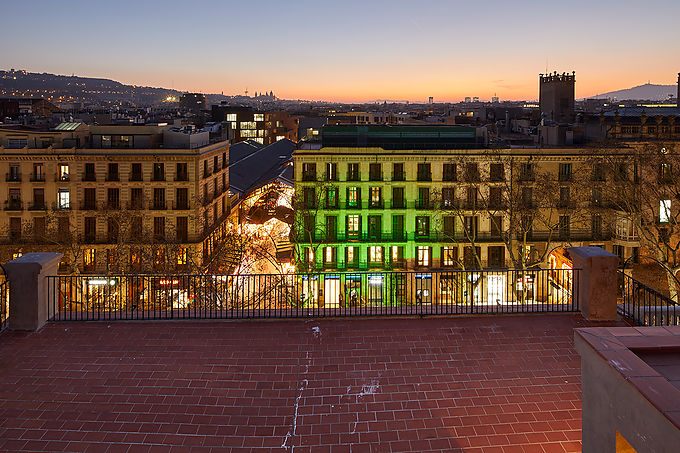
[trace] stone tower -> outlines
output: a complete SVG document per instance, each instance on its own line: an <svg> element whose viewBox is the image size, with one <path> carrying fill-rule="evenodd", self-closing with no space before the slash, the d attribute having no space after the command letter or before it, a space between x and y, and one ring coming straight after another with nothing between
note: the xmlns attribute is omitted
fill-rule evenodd
<svg viewBox="0 0 680 453"><path fill-rule="evenodd" d="M566 73L559 74L555 72L552 74L540 74L539 102L541 114L544 119L560 123L572 123L574 120L575 90L575 72L570 74Z"/></svg>

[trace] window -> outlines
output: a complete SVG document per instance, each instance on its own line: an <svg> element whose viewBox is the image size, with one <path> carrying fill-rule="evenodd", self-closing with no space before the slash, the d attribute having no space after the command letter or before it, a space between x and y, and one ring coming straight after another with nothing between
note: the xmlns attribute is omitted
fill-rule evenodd
<svg viewBox="0 0 680 453"><path fill-rule="evenodd" d="M22 231L22 221L21 217L10 217L10 239L17 240L21 239Z"/></svg>
<svg viewBox="0 0 680 453"><path fill-rule="evenodd" d="M68 216L58 216L57 234L59 239L64 240L68 238L70 234L70 220Z"/></svg>
<svg viewBox="0 0 680 453"><path fill-rule="evenodd" d="M33 228L34 240L40 242L44 240L46 235L46 217L35 217L34 220Z"/></svg>
<svg viewBox="0 0 680 453"><path fill-rule="evenodd" d="M524 181L530 181L534 179L533 164L529 163L523 163L522 165L521 163L520 174L520 179Z"/></svg>
<svg viewBox="0 0 680 453"><path fill-rule="evenodd" d="M431 164L427 163L419 163L417 167L417 180L420 181L431 181Z"/></svg>
<svg viewBox="0 0 680 453"><path fill-rule="evenodd" d="M491 267L496 267L496 268L505 266L505 246L489 246L487 252L488 250L488 265Z"/></svg>
<svg viewBox="0 0 680 453"><path fill-rule="evenodd" d="M505 177L504 165L501 163L494 163L490 165L490 182L497 182L504 181Z"/></svg>
<svg viewBox="0 0 680 453"><path fill-rule="evenodd" d="M570 188L568 187L560 187L559 197L559 207L564 208L565 208L569 207L570 203Z"/></svg>
<svg viewBox="0 0 680 453"><path fill-rule="evenodd" d="M153 193L153 209L162 209L160 210L166 209L165 194L165 188L154 188Z"/></svg>
<svg viewBox="0 0 680 453"><path fill-rule="evenodd" d="M108 188L107 191L107 207L110 209L120 209L120 199L119 195L120 191L118 188Z"/></svg>
<svg viewBox="0 0 680 453"><path fill-rule="evenodd" d="M383 260L383 247L379 246L370 246L368 249L368 256L370 264L382 264Z"/></svg>
<svg viewBox="0 0 680 453"><path fill-rule="evenodd" d="M256 122L252 121L248 121L250 122L240 122L239 127L240 129L253 130L257 129L257 125Z"/></svg>
<svg viewBox="0 0 680 453"><path fill-rule="evenodd" d="M443 181L449 181L449 182L458 180L457 179L457 166L458 165L449 163L450 164L444 164L443 167Z"/></svg>
<svg viewBox="0 0 680 453"><path fill-rule="evenodd" d="M348 238L357 238L360 236L361 224L361 217L358 215L348 215L346 218L347 225L346 226L346 230Z"/></svg>
<svg viewBox="0 0 680 453"><path fill-rule="evenodd" d="M455 188L451 187L446 187L442 189L442 207L445 209L452 209L455 205Z"/></svg>
<svg viewBox="0 0 680 453"><path fill-rule="evenodd" d="M391 249L391 257L392 263L398 266L403 266L404 262L404 247L402 246L392 246Z"/></svg>
<svg viewBox="0 0 680 453"><path fill-rule="evenodd" d="M465 169L465 177L467 182L476 182L480 181L480 177L479 168L477 163L467 163Z"/></svg>
<svg viewBox="0 0 680 453"><path fill-rule="evenodd" d="M478 189L475 187L468 187L466 190L466 208L469 210L477 210L478 194Z"/></svg>
<svg viewBox="0 0 680 453"><path fill-rule="evenodd" d="M494 210L503 209L502 196L502 187L489 187L489 208Z"/></svg>
<svg viewBox="0 0 680 453"><path fill-rule="evenodd" d="M392 208L400 209L401 208L405 208L404 189L403 187L392 187Z"/></svg>
<svg viewBox="0 0 680 453"><path fill-rule="evenodd" d="M85 269L87 270L91 270L95 268L96 264L96 249L92 248L93 249L87 249L84 251L83 258L83 264Z"/></svg>
<svg viewBox="0 0 680 453"><path fill-rule="evenodd" d="M339 205L339 189L336 187L327 187L326 190L326 209L337 209Z"/></svg>
<svg viewBox="0 0 680 453"><path fill-rule="evenodd" d="M338 179L337 167L337 163L327 163L326 166L326 180L329 181L337 181Z"/></svg>
<svg viewBox="0 0 680 453"><path fill-rule="evenodd" d="M36 163L38 164L33 164L33 171L32 180L40 182L45 180L44 175L44 168L42 163Z"/></svg>
<svg viewBox="0 0 680 453"><path fill-rule="evenodd" d="M92 188L84 188L84 200L83 209L87 210L91 210L96 209L96 189Z"/></svg>
<svg viewBox="0 0 680 453"><path fill-rule="evenodd" d="M316 191L314 187L304 187L303 190L303 201L305 209L311 209L315 208L316 204Z"/></svg>
<svg viewBox="0 0 680 453"><path fill-rule="evenodd" d="M130 181L141 181L143 180L142 169L142 164L140 163L132 163L131 166Z"/></svg>
<svg viewBox="0 0 680 453"><path fill-rule="evenodd" d="M117 243L119 238L119 226L117 221L113 218L107 218L107 241L110 243Z"/></svg>
<svg viewBox="0 0 680 453"><path fill-rule="evenodd" d="M602 217L598 214L594 214L591 218L591 234L593 239L601 239L602 233Z"/></svg>
<svg viewBox="0 0 680 453"><path fill-rule="evenodd" d="M176 201L175 199L176 204L175 208L180 210L189 209L188 194L188 188L177 188L176 191Z"/></svg>
<svg viewBox="0 0 680 453"><path fill-rule="evenodd" d="M594 206L601 206L602 202L602 190L596 187L592 189L591 196L591 204Z"/></svg>
<svg viewBox="0 0 680 453"><path fill-rule="evenodd" d="M504 224L502 216L490 216L490 234L492 238L496 239L500 239L504 230Z"/></svg>
<svg viewBox="0 0 680 453"><path fill-rule="evenodd" d="M660 163L659 174L659 182L662 183L666 184L672 182L672 168L671 164L667 163L662 163L661 165Z"/></svg>
<svg viewBox="0 0 680 453"><path fill-rule="evenodd" d="M164 181L165 179L164 164L162 163L154 163L153 166L153 180L156 181Z"/></svg>
<svg viewBox="0 0 680 453"><path fill-rule="evenodd" d="M382 207L381 187L371 187L369 190L369 199L370 207L375 208Z"/></svg>
<svg viewBox="0 0 680 453"><path fill-rule="evenodd" d="M224 169L228 167L228 157L226 152L223 152L222 155L222 168ZM184 164L185 166L187 165L185 164Z"/></svg>
<svg viewBox="0 0 680 453"><path fill-rule="evenodd" d="M210 174L208 167L208 160L204 160L203 163L203 177L205 178L211 175Z"/></svg>
<svg viewBox="0 0 680 453"><path fill-rule="evenodd" d="M570 163L560 163L559 166L559 180L562 181L570 181L572 176L572 164Z"/></svg>
<svg viewBox="0 0 680 453"><path fill-rule="evenodd" d="M671 200L670 199L666 200L660 200L659 206L659 223L669 223L671 219Z"/></svg>
<svg viewBox="0 0 680 453"><path fill-rule="evenodd" d="M559 216L559 222L558 226L559 230L559 238L563 240L568 240L570 236L570 216Z"/></svg>
<svg viewBox="0 0 680 453"><path fill-rule="evenodd" d="M141 209L143 204L143 188L132 188L130 191L130 209Z"/></svg>
<svg viewBox="0 0 680 453"><path fill-rule="evenodd" d="M334 247L324 247L323 252L323 261L325 265L334 265L337 261L337 249Z"/></svg>
<svg viewBox="0 0 680 453"><path fill-rule="evenodd" d="M592 177L593 181L603 181L605 180L604 169L604 164L601 162L595 162L593 165L593 170Z"/></svg>
<svg viewBox="0 0 680 453"><path fill-rule="evenodd" d="M416 220L416 237L428 237L430 229L430 218L427 216L417 216L415 220Z"/></svg>
<svg viewBox="0 0 680 453"><path fill-rule="evenodd" d="M326 240L333 241L337 240L337 216L326 216L325 220L326 220L325 228Z"/></svg>
<svg viewBox="0 0 680 453"><path fill-rule="evenodd" d="M57 173L57 177L58 181L69 181L70 179L69 165L67 164L58 164Z"/></svg>
<svg viewBox="0 0 680 453"><path fill-rule="evenodd" d="M453 216L446 216L442 218L443 227L443 231L444 235L448 238L453 238L453 237L455 233L455 217Z"/></svg>
<svg viewBox="0 0 680 453"><path fill-rule="evenodd" d="M215 173L219 171L219 157L220 156L216 155L214 156L213 157L213 173Z"/></svg>
<svg viewBox="0 0 680 453"><path fill-rule="evenodd" d="M395 181L404 181L405 179L404 164L402 163L394 163L393 166L393 173L392 180Z"/></svg>
<svg viewBox="0 0 680 453"><path fill-rule="evenodd" d="M474 238L477 236L478 228L478 216L464 216L464 225L466 236L469 238Z"/></svg>
<svg viewBox="0 0 680 453"><path fill-rule="evenodd" d="M381 223L382 217L379 215L369 215L368 218L368 238L373 239L381 239Z"/></svg>
<svg viewBox="0 0 680 453"><path fill-rule="evenodd" d="M44 210L45 208L44 188L34 188L33 191L33 204L32 208L35 210Z"/></svg>
<svg viewBox="0 0 680 453"><path fill-rule="evenodd" d="M529 208L533 207L533 188L531 187L522 187L522 203L525 208Z"/></svg>
<svg viewBox="0 0 680 453"><path fill-rule="evenodd" d="M429 209L430 205L430 199L429 188L425 187L420 187L418 190L418 198L416 208L421 209Z"/></svg>
<svg viewBox="0 0 680 453"><path fill-rule="evenodd" d="M176 169L175 180L178 181L188 181L188 168L187 163L177 163L176 165Z"/></svg>
<svg viewBox="0 0 680 453"><path fill-rule="evenodd" d="M346 249L346 262L348 266L349 267L353 267L358 263L359 257L358 247L354 246L348 246Z"/></svg>
<svg viewBox="0 0 680 453"><path fill-rule="evenodd" d="M86 163L85 166L85 170L83 178L84 181L94 181L96 180L95 169L95 164L93 163Z"/></svg>
<svg viewBox="0 0 680 453"><path fill-rule="evenodd" d="M184 243L188 242L188 217L177 217L176 221L176 225L177 241Z"/></svg>
<svg viewBox="0 0 680 453"><path fill-rule="evenodd" d="M430 247L426 246L416 246L416 262L417 266L422 267L426 267L430 266Z"/></svg>
<svg viewBox="0 0 680 453"><path fill-rule="evenodd" d="M304 163L302 169L302 180L305 181L316 181L317 176L316 173L316 164L314 163Z"/></svg>
<svg viewBox="0 0 680 453"><path fill-rule="evenodd" d="M143 232L143 218L139 216L134 216L131 220L130 233L132 237L139 237Z"/></svg>
<svg viewBox="0 0 680 453"><path fill-rule="evenodd" d="M96 217L84 217L84 238L86 242L94 242L96 238Z"/></svg>
<svg viewBox="0 0 680 453"><path fill-rule="evenodd" d="M347 187L347 208L356 208L360 207L360 188L356 187Z"/></svg>
<svg viewBox="0 0 680 453"><path fill-rule="evenodd" d="M260 113L255 113L253 117L254 121L258 122L259 121L265 121L264 114Z"/></svg>
<svg viewBox="0 0 680 453"><path fill-rule="evenodd" d="M235 113L227 113L225 119L229 122L237 122L237 114Z"/></svg>
<svg viewBox="0 0 680 453"><path fill-rule="evenodd" d="M392 240L400 241L405 239L404 230L404 215L392 215Z"/></svg>
<svg viewBox="0 0 680 453"><path fill-rule="evenodd" d="M369 166L369 180L372 181L381 181L382 179L382 167L380 163L370 163Z"/></svg>
<svg viewBox="0 0 680 453"><path fill-rule="evenodd" d="M165 217L155 217L153 222L154 226L154 239L162 242L165 238Z"/></svg>
<svg viewBox="0 0 680 453"><path fill-rule="evenodd" d="M479 268L479 260L481 256L481 248L477 247L465 246L463 250L464 254L463 261L464 259L464 264L468 269L475 268Z"/></svg>
<svg viewBox="0 0 680 453"><path fill-rule="evenodd" d="M442 266L447 267L455 267L458 260L458 247L446 246L442 247L441 254L441 262Z"/></svg>
<svg viewBox="0 0 680 453"><path fill-rule="evenodd" d="M347 177L347 181L359 181L360 179L359 164L357 163L349 163L348 166Z"/></svg>
<svg viewBox="0 0 680 453"><path fill-rule="evenodd" d="M70 189L66 188L62 188L58 189L58 194L57 205L58 209L70 209Z"/></svg>
<svg viewBox="0 0 680 453"><path fill-rule="evenodd" d="M107 169L107 176L106 180L109 181L119 181L119 175L118 164L116 163L109 163Z"/></svg>

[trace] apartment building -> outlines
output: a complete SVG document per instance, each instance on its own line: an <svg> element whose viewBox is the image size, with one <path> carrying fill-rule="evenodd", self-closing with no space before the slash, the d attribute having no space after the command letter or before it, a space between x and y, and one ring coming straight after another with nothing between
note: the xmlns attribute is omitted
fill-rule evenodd
<svg viewBox="0 0 680 453"><path fill-rule="evenodd" d="M471 269L534 266L547 259L550 251L563 246L598 245L627 259L638 253L638 239L624 220L612 215L603 198L604 178L594 166L592 156L580 149L490 149L475 147L475 132L469 128L396 126L391 129L350 126L334 126L324 130L321 149L297 149L294 155L296 202L295 243L299 269L389 269L436 270L463 268ZM334 146L340 136L344 146Z"/></svg>
<svg viewBox="0 0 680 453"><path fill-rule="evenodd" d="M233 143L250 140L266 145L273 143L282 139L288 139L295 142L297 141L299 118L291 115L284 111L259 112L250 107L228 105L225 103L212 106L212 120L216 122L229 122L234 135Z"/></svg>
<svg viewBox="0 0 680 453"><path fill-rule="evenodd" d="M164 125L106 126L90 126L80 123L62 123L55 130L45 131L0 128L0 172L5 174L3 186L6 195L0 214L0 252L4 261L31 250L56 250L65 254L64 264L70 271L91 272L151 272L202 266L210 257L215 245L226 235L221 221L229 214L228 142L210 143L209 132L174 128Z"/></svg>

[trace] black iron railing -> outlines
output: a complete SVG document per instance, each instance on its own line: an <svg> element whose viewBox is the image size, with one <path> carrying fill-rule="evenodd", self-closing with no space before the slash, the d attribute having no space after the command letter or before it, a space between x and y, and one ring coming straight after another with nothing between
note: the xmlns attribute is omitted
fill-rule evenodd
<svg viewBox="0 0 680 453"><path fill-rule="evenodd" d="M9 318L9 284L4 276L0 276L0 331L4 330L7 327Z"/></svg>
<svg viewBox="0 0 680 453"><path fill-rule="evenodd" d="M618 313L627 318L637 325L644 326L661 326L680 325L680 305L668 297L642 283L623 272L619 272L619 288Z"/></svg>
<svg viewBox="0 0 680 453"><path fill-rule="evenodd" d="M267 318L469 314L547 312L570 312L580 310L577 298L578 271L549 269L526 270L442 271L434 272L401 271L334 272L297 274L202 275L89 275L48 277L49 319L54 320L87 320Z"/></svg>

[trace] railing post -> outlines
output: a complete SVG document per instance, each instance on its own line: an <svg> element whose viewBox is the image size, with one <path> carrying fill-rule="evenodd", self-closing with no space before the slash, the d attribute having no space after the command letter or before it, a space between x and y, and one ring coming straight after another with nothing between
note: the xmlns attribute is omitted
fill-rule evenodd
<svg viewBox="0 0 680 453"><path fill-rule="evenodd" d="M578 269L579 276L573 281L577 282L572 297L578 297L578 304L583 315L587 320L600 321L617 319L617 295L618 291L617 278L617 273L619 257L599 247L573 247L568 249L574 269Z"/></svg>
<svg viewBox="0 0 680 453"><path fill-rule="evenodd" d="M16 330L39 330L48 320L48 287L47 276L56 275L58 266L63 254L50 252L43 253L28 253L11 261L4 265L10 287L10 311L9 328Z"/></svg>

